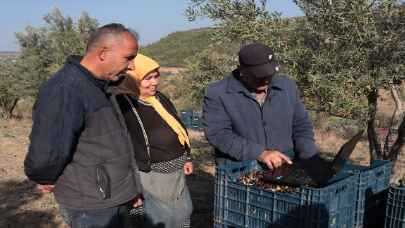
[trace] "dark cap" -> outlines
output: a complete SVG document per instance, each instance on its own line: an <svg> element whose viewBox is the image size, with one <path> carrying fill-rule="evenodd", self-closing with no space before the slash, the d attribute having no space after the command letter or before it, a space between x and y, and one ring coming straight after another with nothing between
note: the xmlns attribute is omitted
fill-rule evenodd
<svg viewBox="0 0 405 228"><path fill-rule="evenodd" d="M273 50L269 47L261 43L252 43L241 48L239 52L239 62L245 71L249 72L249 74L258 77L267 77L271 76L279 70L279 65L275 57Z"/></svg>

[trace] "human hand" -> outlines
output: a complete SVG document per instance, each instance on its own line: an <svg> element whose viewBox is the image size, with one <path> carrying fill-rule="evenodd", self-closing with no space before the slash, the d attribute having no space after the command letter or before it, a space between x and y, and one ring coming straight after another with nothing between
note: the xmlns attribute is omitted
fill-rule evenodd
<svg viewBox="0 0 405 228"><path fill-rule="evenodd" d="M40 192L45 194L46 193L52 193L54 190L54 185L44 185L38 184L37 188L38 188Z"/></svg>
<svg viewBox="0 0 405 228"><path fill-rule="evenodd" d="M189 175L192 174L193 170L193 163L189 161L190 162L186 162L183 167L183 170L185 175Z"/></svg>
<svg viewBox="0 0 405 228"><path fill-rule="evenodd" d="M279 167L284 163L292 164L292 162L289 157L278 151L274 150L264 150L259 156L257 159L259 161L265 163L268 167L270 169L275 169Z"/></svg>
<svg viewBox="0 0 405 228"><path fill-rule="evenodd" d="M142 195L138 195L138 197L137 195L133 201L133 206L134 208L139 207L143 205L143 200Z"/></svg>
<svg viewBox="0 0 405 228"><path fill-rule="evenodd" d="M142 217L144 214L143 202L143 198L142 194L139 194L133 199L132 204L132 208L129 209L128 214L133 218L142 218Z"/></svg>

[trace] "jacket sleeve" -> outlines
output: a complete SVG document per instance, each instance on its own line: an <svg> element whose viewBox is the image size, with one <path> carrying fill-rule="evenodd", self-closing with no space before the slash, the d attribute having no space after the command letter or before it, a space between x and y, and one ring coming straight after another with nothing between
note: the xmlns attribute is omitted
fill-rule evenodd
<svg viewBox="0 0 405 228"><path fill-rule="evenodd" d="M314 139L314 135L313 126L308 114L308 112L305 107L301 101L297 87L295 83L293 83L293 88L295 96L293 99L295 99L295 105L293 117L293 135L294 149L298 152L299 158L304 159L309 158L316 154L316 148Z"/></svg>
<svg viewBox="0 0 405 228"><path fill-rule="evenodd" d="M236 134L232 128L232 122L226 111L218 92L209 87L205 93L203 107L203 124L205 132L205 135L209 143L224 153L238 160L255 160L264 150L266 146L258 144Z"/></svg>
<svg viewBox="0 0 405 228"><path fill-rule="evenodd" d="M84 112L82 104L78 101L77 94L71 88L60 86L46 87L39 95L33 110L33 124L30 136L30 145L24 163L25 173L28 178L40 184L54 184L63 171L66 165L71 161L73 154L84 120L83 116Z"/></svg>

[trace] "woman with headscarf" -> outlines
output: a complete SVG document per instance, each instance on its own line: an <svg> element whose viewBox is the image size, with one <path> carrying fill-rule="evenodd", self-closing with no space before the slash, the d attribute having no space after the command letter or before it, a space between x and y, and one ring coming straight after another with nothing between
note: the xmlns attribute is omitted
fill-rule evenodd
<svg viewBox="0 0 405 228"><path fill-rule="evenodd" d="M190 226L190 217L192 210L192 204L189 192L185 180L185 175L192 174L193 166L189 158L190 148L190 142L185 128L177 116L175 107L169 99L158 91L159 79L159 63L148 57L139 53L134 60L135 69L127 72L127 76L118 87L117 103L123 114L134 148L136 161L140 171L140 178L143 188L145 223L142 227L158 227L177 228Z"/></svg>

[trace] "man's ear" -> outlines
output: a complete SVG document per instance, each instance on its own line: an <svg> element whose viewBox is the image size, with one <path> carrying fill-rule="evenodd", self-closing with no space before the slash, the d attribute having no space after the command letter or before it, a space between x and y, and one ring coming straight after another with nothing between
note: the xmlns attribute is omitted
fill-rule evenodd
<svg viewBox="0 0 405 228"><path fill-rule="evenodd" d="M102 62L106 60L107 56L108 49L105 47L101 47L103 48L99 48L97 51L97 55L98 59Z"/></svg>

